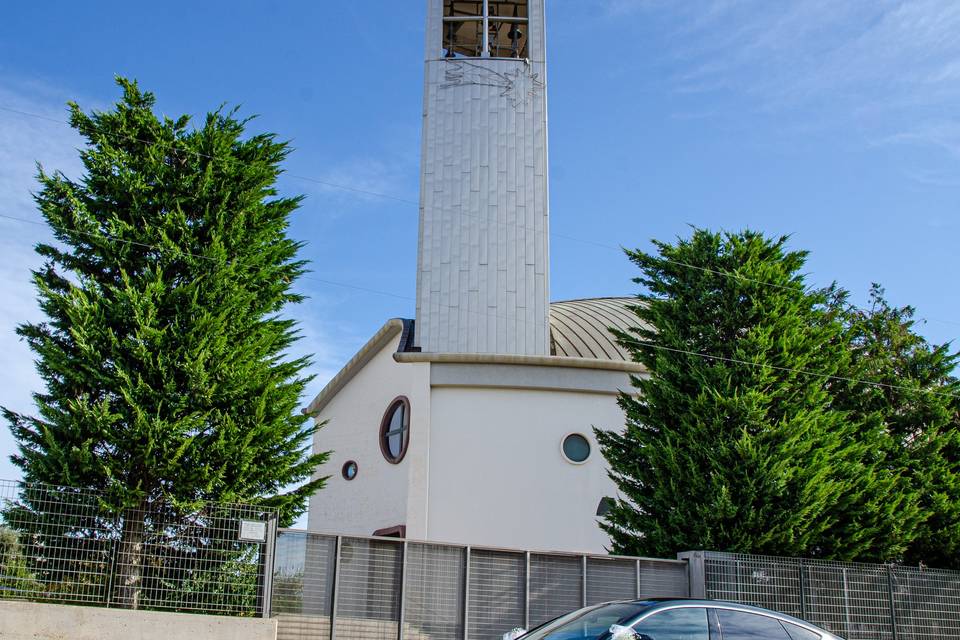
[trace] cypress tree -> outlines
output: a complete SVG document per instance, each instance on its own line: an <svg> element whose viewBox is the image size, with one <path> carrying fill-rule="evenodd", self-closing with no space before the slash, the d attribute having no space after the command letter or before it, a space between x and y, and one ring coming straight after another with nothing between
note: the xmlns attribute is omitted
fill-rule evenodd
<svg viewBox="0 0 960 640"><path fill-rule="evenodd" d="M846 304L845 296L840 296L834 303L844 319L851 357L847 384L836 386L837 406L850 412L854 421L862 425L879 425L883 437L874 451L878 464L893 471L917 493L923 518L917 525L916 536L904 553L903 562L946 568L960 568L960 382L953 374L960 357L960 353L951 352L948 344L931 344L915 330L915 311L911 306L894 307L885 299L883 289L875 283L871 288L869 309L855 309ZM868 380L879 384L864 384L852 380Z"/></svg>
<svg viewBox="0 0 960 640"><path fill-rule="evenodd" d="M690 238L671 244L656 241L657 255L628 250L628 256L643 272L635 281L645 287L635 306L638 327L617 337L649 374L633 377L634 393L621 394L619 401L627 417L625 429L596 432L619 493L601 526L611 536L614 552L660 556L693 549L845 559L887 559L901 554L909 538L901 526L917 519L916 498L898 484L896 474L871 465L871 441L846 413L834 407L831 377L848 371L850 354L844 346L843 326L830 307L828 291L808 291L801 272L807 253L786 250L786 238L769 239L753 231L722 234L696 229Z"/></svg>
<svg viewBox="0 0 960 640"><path fill-rule="evenodd" d="M85 174L77 180L39 168L36 203L58 243L36 246L45 263L32 275L45 321L17 328L32 349L46 390L34 395L39 415L29 416L3 409L20 449L11 459L23 471L23 480L99 490L116 512L187 508L201 501L243 502L278 507L281 526L288 526L306 507L308 497L323 486L324 478L309 479L327 455L309 453L315 429L297 409L309 377L304 372L310 360L288 355L298 336L295 322L282 316L285 309L303 298L292 290L306 263L296 257L301 245L286 235L290 219L302 198L279 196L275 184L290 148L271 134L245 135L248 122L221 107L192 127L188 115L173 119L154 115L154 94L141 91L135 82L119 78L123 98L110 111L87 113L70 103L70 123L87 141L80 154ZM123 533L124 548L136 553L146 525L142 518L127 517Z"/></svg>

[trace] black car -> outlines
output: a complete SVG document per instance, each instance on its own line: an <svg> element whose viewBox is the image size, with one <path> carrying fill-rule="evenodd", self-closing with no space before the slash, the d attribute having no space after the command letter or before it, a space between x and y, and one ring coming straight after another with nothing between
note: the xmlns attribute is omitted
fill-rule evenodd
<svg viewBox="0 0 960 640"><path fill-rule="evenodd" d="M587 607L562 616L529 631L504 635L504 639L515 638L525 640L841 640L838 636L799 619L773 611L740 604L709 600L680 599L613 602Z"/></svg>

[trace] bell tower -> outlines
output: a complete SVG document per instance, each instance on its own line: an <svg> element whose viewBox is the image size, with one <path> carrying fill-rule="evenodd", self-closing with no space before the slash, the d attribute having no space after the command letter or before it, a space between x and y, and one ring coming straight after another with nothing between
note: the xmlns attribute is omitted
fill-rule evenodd
<svg viewBox="0 0 960 640"><path fill-rule="evenodd" d="M544 0L428 0L422 145L415 345L425 352L549 355L549 249L547 121Z"/></svg>

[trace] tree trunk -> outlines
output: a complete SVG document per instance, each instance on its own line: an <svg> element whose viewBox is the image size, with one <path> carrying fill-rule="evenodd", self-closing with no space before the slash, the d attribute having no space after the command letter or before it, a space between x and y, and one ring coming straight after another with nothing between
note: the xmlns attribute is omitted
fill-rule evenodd
<svg viewBox="0 0 960 640"><path fill-rule="evenodd" d="M136 508L128 509L124 516L120 548L116 570L119 588L119 596L118 600L121 606L132 609L138 609L140 605L142 574L144 555L146 504L144 500Z"/></svg>

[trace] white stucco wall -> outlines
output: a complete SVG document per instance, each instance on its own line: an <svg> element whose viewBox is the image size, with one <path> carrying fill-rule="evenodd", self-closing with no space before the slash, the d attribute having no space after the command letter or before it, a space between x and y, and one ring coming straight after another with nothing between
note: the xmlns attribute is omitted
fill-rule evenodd
<svg viewBox="0 0 960 640"><path fill-rule="evenodd" d="M397 334L382 346L372 358L317 414L316 420L328 422L315 436L314 451L333 451L329 461L317 470L316 475L330 477L326 487L310 498L308 524L309 530L368 536L378 529L406 524L409 536L425 533L417 530L417 508L409 514L411 492L419 497L425 493L425 425L429 425L428 378L429 364L399 364L392 359L401 337ZM379 427L384 414L393 399L401 395L409 398L411 409L410 449L400 464L390 464L382 455L379 444ZM347 481L341 475L342 465L349 460L357 461L359 471L355 480ZM418 521L425 522L422 513Z"/></svg>
<svg viewBox="0 0 960 640"><path fill-rule="evenodd" d="M334 450L330 462L317 473L331 476L328 486L311 499L308 527L314 531L367 536L380 529L404 524L409 539L536 550L604 553L609 541L598 525L596 513L601 498L617 494L592 432L593 427L621 429L625 419L616 401L618 390L630 389L629 375L623 364L566 358L522 358L396 353L401 337L396 325L387 324L334 382L311 405L318 418L329 422L316 436L315 450ZM409 449L400 465L385 461L379 446L379 427L385 409L399 395L408 397L411 409ZM581 433L591 444L591 457L583 464L570 463L561 452L562 441L569 433ZM360 472L354 481L343 480L340 470L346 460L357 460Z"/></svg>
<svg viewBox="0 0 960 640"><path fill-rule="evenodd" d="M498 388L434 387L431 399L431 440L428 538L437 540L513 548L593 552L604 552L609 540L597 524L596 510L601 497L615 495L615 487L606 474L606 465L592 433L592 427L621 428L624 418L613 394L569 391ZM561 440L571 432L582 433L592 444L592 453L586 464L571 465L561 454Z"/></svg>

